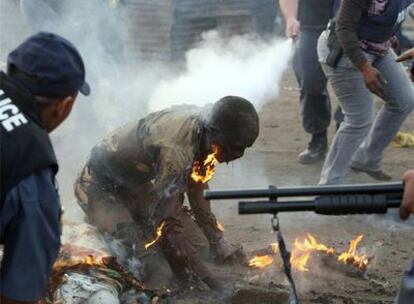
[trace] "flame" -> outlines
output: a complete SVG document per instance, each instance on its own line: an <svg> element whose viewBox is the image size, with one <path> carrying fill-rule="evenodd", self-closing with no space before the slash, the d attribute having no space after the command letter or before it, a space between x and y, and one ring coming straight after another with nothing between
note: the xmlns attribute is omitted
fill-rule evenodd
<svg viewBox="0 0 414 304"><path fill-rule="evenodd" d="M103 259L106 257L95 257L92 255L88 255L84 258L60 259L57 260L54 265L54 271L57 272L63 269L64 268L68 268L73 267L78 265L82 265L86 268L93 267L97 266L100 267L104 266Z"/></svg>
<svg viewBox="0 0 414 304"><path fill-rule="evenodd" d="M358 244L363 240L363 235L359 235L353 240L351 240L348 250L341 253L340 254L336 252L335 248L330 247L317 240L316 237L309 233L307 233L305 238L302 241L299 237L295 239L291 253L290 261L293 268L299 271L305 272L309 271L308 263L313 253L322 253L334 257L338 262L355 266L364 271L367 267L369 263L369 259L364 255L356 255ZM263 268L272 264L273 260L272 255L265 255L263 256L256 256L249 261L247 265L258 268ZM277 253L279 249L277 242L270 245L272 253Z"/></svg>
<svg viewBox="0 0 414 304"><path fill-rule="evenodd" d="M206 183L207 182L212 178L215 172L215 168L218 163L218 161L216 157L218 152L218 148L216 145L212 145L212 148L213 152L207 156L205 160L202 163L198 161L195 161L193 165L191 176L192 180L196 182Z"/></svg>
<svg viewBox="0 0 414 304"><path fill-rule="evenodd" d="M278 243L272 243L270 246L273 253L278 253L279 249L279 247Z"/></svg>
<svg viewBox="0 0 414 304"><path fill-rule="evenodd" d="M155 239L151 241L146 243L144 246L146 250L152 246L159 240L162 235L162 231L165 225L165 221L164 221L157 227L156 231L156 235Z"/></svg>
<svg viewBox="0 0 414 304"><path fill-rule="evenodd" d="M224 226L217 220L216 219L216 223L218 230L220 230L222 232L226 231L225 230Z"/></svg>
<svg viewBox="0 0 414 304"><path fill-rule="evenodd" d="M268 266L272 264L273 262L273 257L269 255L264 255L260 256L256 256L249 260L248 263L249 266L257 268L263 268Z"/></svg>
<svg viewBox="0 0 414 304"><path fill-rule="evenodd" d="M308 271L307 264L309 260L310 256L312 252L321 252L332 255L335 253L335 249L331 248L316 240L314 236L308 233L305 238L301 243L297 237L294 242L294 246L291 253L291 257L290 261L292 265L292 267L300 271Z"/></svg>
<svg viewBox="0 0 414 304"><path fill-rule="evenodd" d="M355 239L350 241L350 245L347 251L339 255L338 260L340 262L344 264L352 264L358 267L363 270L367 267L369 261L367 257L364 255L358 256L360 255L356 255L356 252L358 244L363 239L363 235L358 235Z"/></svg>

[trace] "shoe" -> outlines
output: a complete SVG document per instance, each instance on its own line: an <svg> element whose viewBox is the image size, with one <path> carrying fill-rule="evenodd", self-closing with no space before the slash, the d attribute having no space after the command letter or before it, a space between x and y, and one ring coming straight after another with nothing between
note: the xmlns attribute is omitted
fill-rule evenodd
<svg viewBox="0 0 414 304"><path fill-rule="evenodd" d="M327 136L326 131L322 133L313 135L311 141L310 141L306 150L299 154L298 161L299 163L304 164L312 164L320 161L324 159L327 151Z"/></svg>
<svg viewBox="0 0 414 304"><path fill-rule="evenodd" d="M380 181L389 181L392 179L390 175L387 174L381 170L375 171L373 171L366 169L361 168L351 165L351 168L354 172L359 173L365 173L374 179Z"/></svg>

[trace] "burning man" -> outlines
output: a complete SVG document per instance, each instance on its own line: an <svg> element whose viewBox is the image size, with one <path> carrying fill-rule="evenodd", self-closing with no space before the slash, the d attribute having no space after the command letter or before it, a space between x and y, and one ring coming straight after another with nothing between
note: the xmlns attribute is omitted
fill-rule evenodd
<svg viewBox="0 0 414 304"><path fill-rule="evenodd" d="M208 181L217 162L228 162L241 157L245 149L253 144L259 134L259 119L256 111L250 102L242 98L234 96L228 96L218 100L215 104L200 108L193 106L178 106L149 114L138 122L125 125L107 136L102 142L93 148L89 159L75 185L75 192L81 206L86 213L89 221L105 234L123 243L128 252L126 256L137 256L144 265L143 274L147 284L161 286L168 283L174 273L180 282L186 282L191 278L200 279L213 289L218 289L222 287L209 270L204 260L212 256L219 262L243 260L243 253L241 247L232 245L223 237L223 232L210 208L210 203L203 198L203 190L208 188ZM187 195L191 210L183 208L184 194ZM165 258L160 257L159 248Z"/></svg>

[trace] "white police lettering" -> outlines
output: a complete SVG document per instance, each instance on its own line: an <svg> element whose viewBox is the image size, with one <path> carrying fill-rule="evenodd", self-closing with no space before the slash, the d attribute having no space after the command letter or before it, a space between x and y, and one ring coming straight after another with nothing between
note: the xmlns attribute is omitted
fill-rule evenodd
<svg viewBox="0 0 414 304"><path fill-rule="evenodd" d="M14 130L15 128L24 124L28 123L28 121L25 116L21 113L18 107L14 105L10 99L11 98L7 98L5 99L0 101L0 120L1 124L5 129L5 130L9 132ZM4 91L0 89L0 95L4 95Z"/></svg>

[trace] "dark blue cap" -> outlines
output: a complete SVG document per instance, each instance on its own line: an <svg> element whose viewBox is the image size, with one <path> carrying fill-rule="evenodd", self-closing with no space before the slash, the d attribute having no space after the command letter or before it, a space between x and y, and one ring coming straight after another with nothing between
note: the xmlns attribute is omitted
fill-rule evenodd
<svg viewBox="0 0 414 304"><path fill-rule="evenodd" d="M86 96L90 94L90 88L88 84L85 80L85 68L81 56L74 45L67 40L60 36L52 33L45 32L41 32L30 37L9 54L8 59L8 67L7 74L14 80L25 88L34 95L48 97L61 97L76 93L79 91Z"/></svg>

